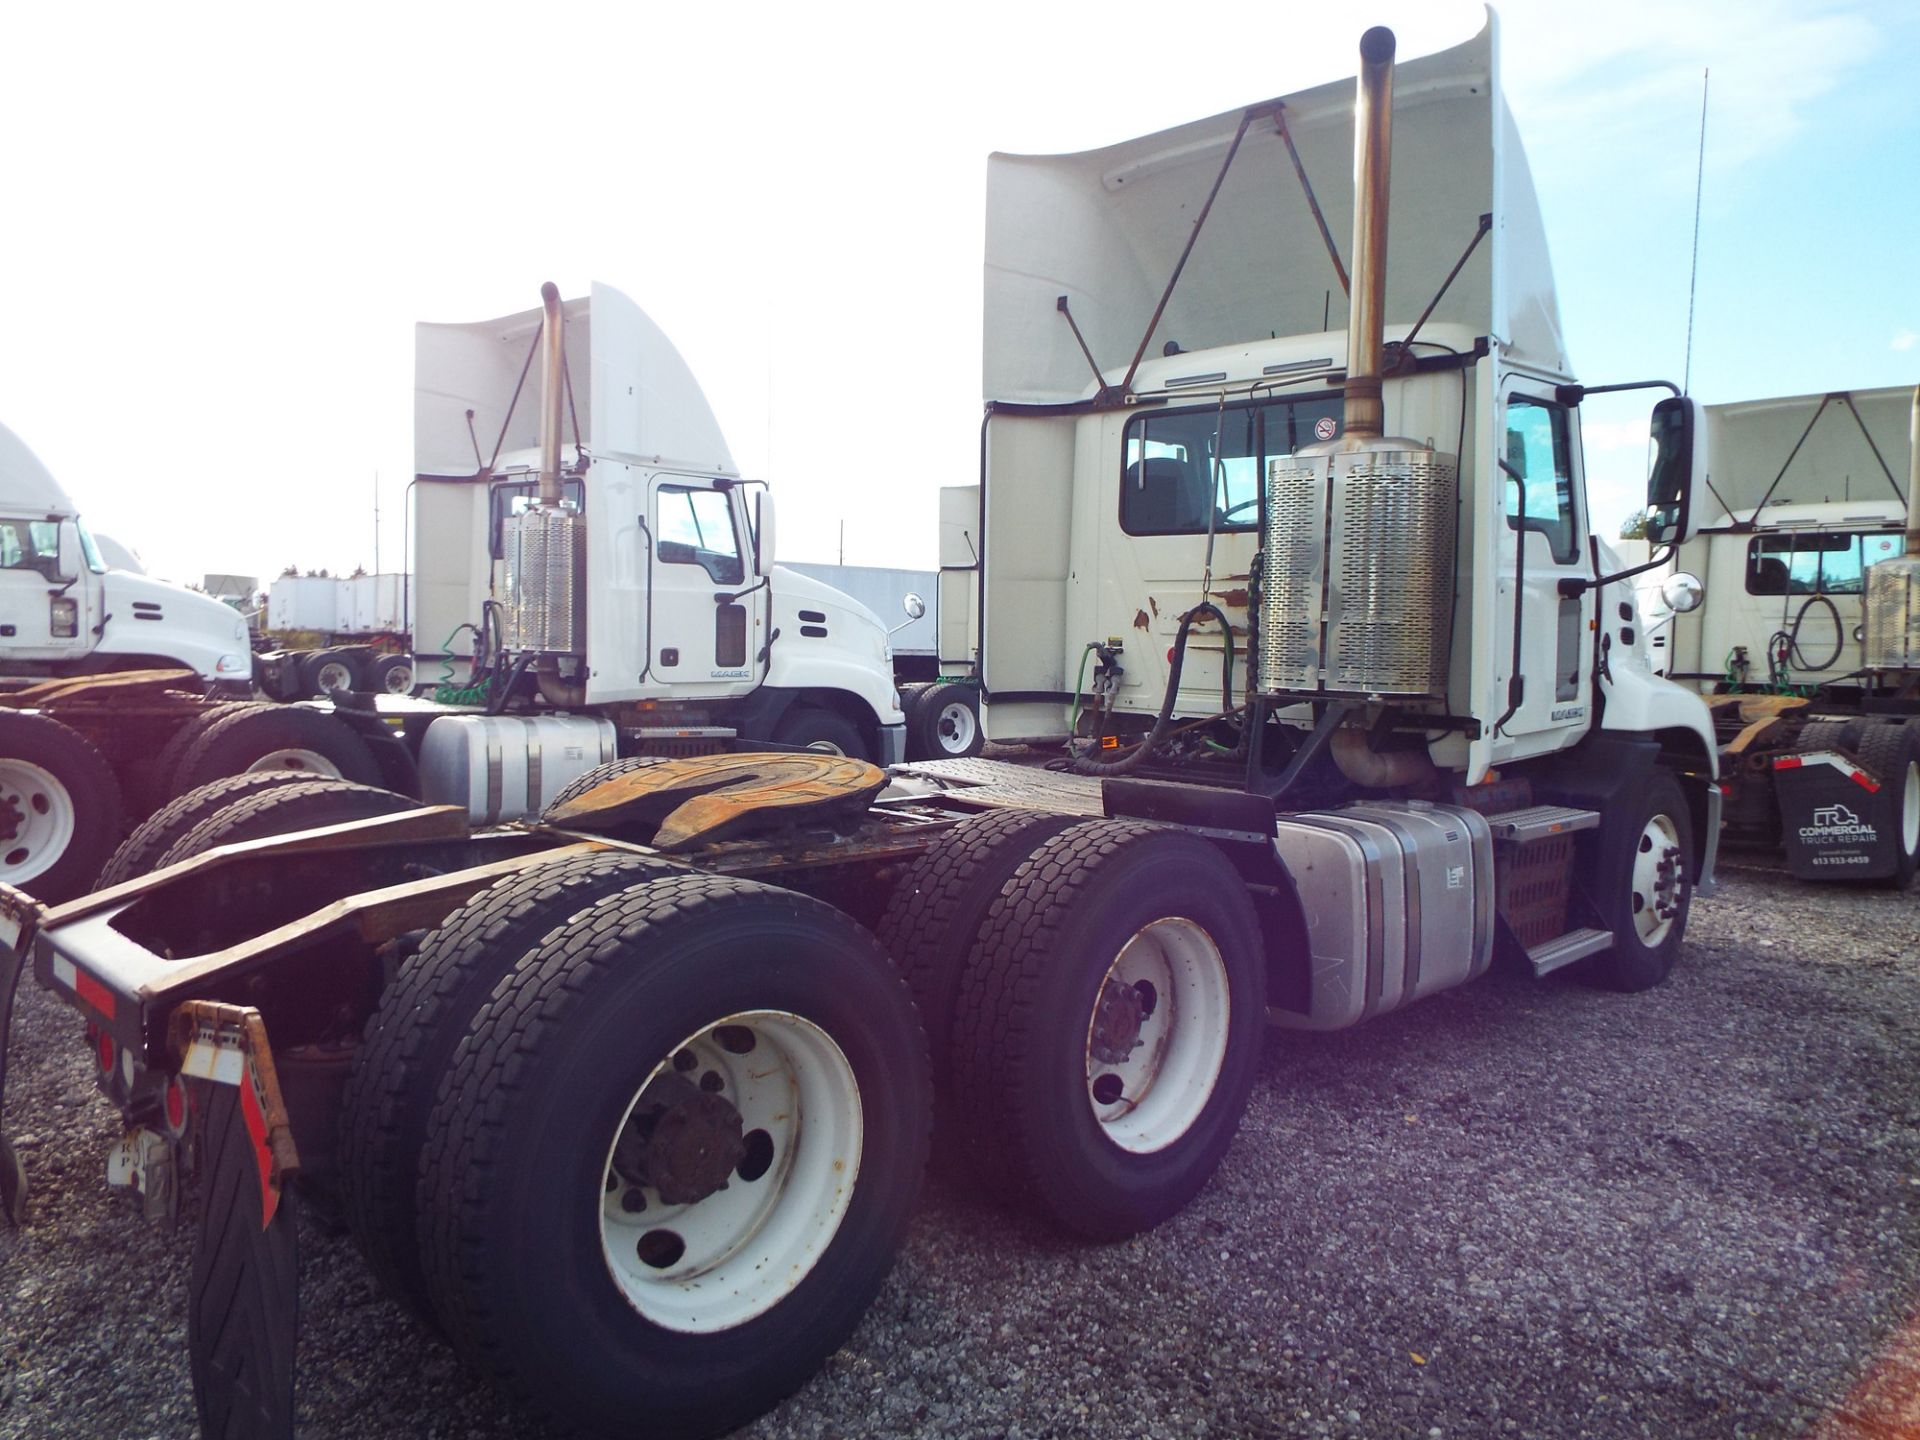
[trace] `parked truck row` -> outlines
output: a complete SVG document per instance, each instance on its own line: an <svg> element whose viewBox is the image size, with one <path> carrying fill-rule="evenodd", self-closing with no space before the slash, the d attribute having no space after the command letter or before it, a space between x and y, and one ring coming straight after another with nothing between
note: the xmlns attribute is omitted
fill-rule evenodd
<svg viewBox="0 0 1920 1440"><path fill-rule="evenodd" d="M884 627L841 595L775 564L772 497L736 472L696 385L647 317L612 290L480 325L421 326L415 403L418 529L464 540L416 557L420 631L450 634L486 702L463 710L382 696L337 712L381 763L413 767L418 786L241 775L178 795L128 838L96 891L60 903L0 886L0 913L19 963L84 1017L100 1084L127 1121L108 1173L164 1218L198 1176L189 1356L206 1434L290 1435L300 1195L342 1214L380 1281L513 1393L582 1433L711 1435L744 1422L805 1380L858 1322L903 1236L931 1136L986 1193L1080 1235L1112 1240L1162 1221L1207 1183L1238 1127L1267 1025L1336 1030L1510 965L1638 992L1675 965L1694 893L1711 881L1722 803L1714 722L1698 693L1652 673L1631 584L1591 526L1580 440L1582 398L1559 328L1544 231L1498 74L1492 18L1476 40L1397 68L1389 31L1363 37L1358 76L1084 154L991 160L979 486L952 499L956 588L988 738L1067 745L1062 769L965 759L907 764ZM1702 515L1701 408L1677 395L1653 407L1652 539L1683 546ZM18 1213L24 1178L0 1146L0 1195ZM1389 165L1418 179L1389 229ZM1351 288L1346 330L1324 328L1324 295Z"/></svg>

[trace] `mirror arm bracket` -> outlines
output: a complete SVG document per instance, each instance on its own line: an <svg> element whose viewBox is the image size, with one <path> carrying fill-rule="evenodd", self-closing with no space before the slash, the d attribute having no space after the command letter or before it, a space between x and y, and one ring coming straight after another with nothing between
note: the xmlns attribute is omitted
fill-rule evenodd
<svg viewBox="0 0 1920 1440"><path fill-rule="evenodd" d="M1563 597L1572 598L1590 589L1598 589L1621 580L1643 573L1673 560L1677 556L1680 546L1670 545L1644 563L1606 575L1590 579L1582 577L1565 579L1560 582L1560 592Z"/></svg>

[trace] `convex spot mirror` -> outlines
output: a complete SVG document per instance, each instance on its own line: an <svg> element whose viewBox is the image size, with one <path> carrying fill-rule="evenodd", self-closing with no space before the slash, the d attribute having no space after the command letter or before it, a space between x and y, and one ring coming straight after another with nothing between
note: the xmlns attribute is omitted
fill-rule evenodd
<svg viewBox="0 0 1920 1440"><path fill-rule="evenodd" d="M1660 401L1653 410L1650 429L1650 462L1647 488L1646 537L1653 546L1680 545L1692 538L1698 527L1695 493L1707 473L1703 448L1705 428L1698 403L1689 397L1675 397Z"/></svg>
<svg viewBox="0 0 1920 1440"><path fill-rule="evenodd" d="M1704 596L1704 584L1698 577L1688 572L1678 572L1662 582L1660 592L1663 603L1675 614L1689 613L1701 606Z"/></svg>
<svg viewBox="0 0 1920 1440"><path fill-rule="evenodd" d="M923 617L927 612L927 607L925 601L918 593L909 592L903 597L902 607L910 620L917 620Z"/></svg>

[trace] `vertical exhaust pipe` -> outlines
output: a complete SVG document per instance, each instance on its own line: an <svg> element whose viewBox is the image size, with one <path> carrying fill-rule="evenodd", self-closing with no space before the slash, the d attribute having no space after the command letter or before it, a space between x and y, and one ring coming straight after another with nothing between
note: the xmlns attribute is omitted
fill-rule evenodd
<svg viewBox="0 0 1920 1440"><path fill-rule="evenodd" d="M544 312L542 338L542 381L539 443L538 504L544 508L557 508L561 502L560 460L564 395L564 318L559 290L550 280L542 285L541 294Z"/></svg>
<svg viewBox="0 0 1920 1440"><path fill-rule="evenodd" d="M1396 40L1390 28L1376 26L1366 31L1360 42L1361 64L1355 106L1354 223L1351 272L1348 371L1344 389L1344 433L1351 438L1377 438L1383 436L1382 374L1393 75Z"/></svg>

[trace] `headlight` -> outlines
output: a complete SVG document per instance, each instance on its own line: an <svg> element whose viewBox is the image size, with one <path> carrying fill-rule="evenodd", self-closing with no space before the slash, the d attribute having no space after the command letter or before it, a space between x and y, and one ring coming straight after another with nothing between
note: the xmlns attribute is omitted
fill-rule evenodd
<svg viewBox="0 0 1920 1440"><path fill-rule="evenodd" d="M74 599L67 597L53 597L50 603L50 633L53 638L76 638L78 629L78 606Z"/></svg>
<svg viewBox="0 0 1920 1440"><path fill-rule="evenodd" d="M225 654L219 658L215 667L216 675L244 675L250 673L251 667L249 657L242 655Z"/></svg>

